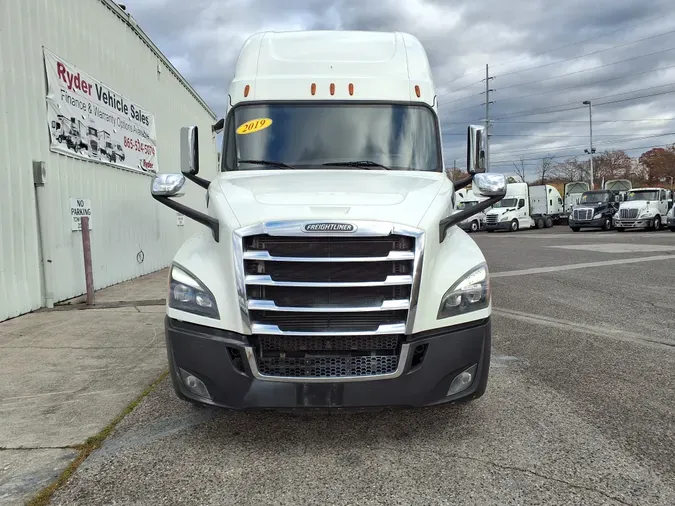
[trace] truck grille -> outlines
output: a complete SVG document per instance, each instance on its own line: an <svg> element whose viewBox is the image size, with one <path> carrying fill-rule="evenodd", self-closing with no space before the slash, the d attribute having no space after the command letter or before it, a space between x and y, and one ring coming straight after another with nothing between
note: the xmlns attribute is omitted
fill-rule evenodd
<svg viewBox="0 0 675 506"><path fill-rule="evenodd" d="M573 219L577 221L590 220L591 220L593 214L593 210L591 209L575 209L573 212Z"/></svg>
<svg viewBox="0 0 675 506"><path fill-rule="evenodd" d="M258 372L264 376L290 378L337 378L387 375L395 372L399 366L405 331L414 297L413 288L418 247L416 237L399 234L384 236L285 236L258 234L240 238L244 303L251 330L251 340Z"/></svg>
<svg viewBox="0 0 675 506"><path fill-rule="evenodd" d="M639 209L620 209L620 218L623 219L636 219L638 215Z"/></svg>
<svg viewBox="0 0 675 506"><path fill-rule="evenodd" d="M486 223L491 224L496 224L498 216L496 215L487 215L486 218Z"/></svg>

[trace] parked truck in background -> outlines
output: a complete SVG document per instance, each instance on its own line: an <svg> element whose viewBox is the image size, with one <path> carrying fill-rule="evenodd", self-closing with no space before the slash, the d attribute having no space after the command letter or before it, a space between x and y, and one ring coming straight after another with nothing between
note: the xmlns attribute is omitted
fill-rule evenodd
<svg viewBox="0 0 675 506"><path fill-rule="evenodd" d="M667 225L669 229L671 232L675 232L675 206L671 206L671 208L667 214ZM675 199L675 194L674 197Z"/></svg>
<svg viewBox="0 0 675 506"><path fill-rule="evenodd" d="M615 198L615 194L609 190L595 190L584 192L581 196L578 204L574 205L571 212L568 220L568 224L572 231L577 232L584 228L601 228L604 230L611 230L613 225L614 216L617 211L619 204Z"/></svg>
<svg viewBox="0 0 675 506"><path fill-rule="evenodd" d="M455 208L460 211L463 210L468 209L479 204L487 198L483 197L476 197L470 189L456 191L456 201ZM481 211L459 223L459 227L468 232L476 232L485 228L486 210Z"/></svg>
<svg viewBox="0 0 675 506"><path fill-rule="evenodd" d="M632 182L628 179L616 179L610 180L604 182L602 189L608 190L612 192L615 196L615 201L620 202L625 200L627 192L632 189Z"/></svg>
<svg viewBox="0 0 675 506"><path fill-rule="evenodd" d="M626 193L625 201L621 202L618 211L614 217L614 226L618 232L622 232L628 229L643 229L660 230L662 226L667 226L667 215L673 204L672 191L660 188L639 188L632 189Z"/></svg>
<svg viewBox="0 0 675 506"><path fill-rule="evenodd" d="M564 207L562 217L563 220L568 219L572 211L572 207L578 203L583 193L590 190L590 187L588 183L583 181L572 181L574 182L569 182L564 185L563 196Z"/></svg>
<svg viewBox="0 0 675 506"><path fill-rule="evenodd" d="M455 225L504 198L507 179L501 174L485 173L485 129L468 127L467 178L453 184L444 169L438 102L426 53L419 40L410 34L348 31L258 33L247 40L241 50L227 98L220 172L212 182L199 176L198 133L196 126L181 129L182 174L155 174L151 185L153 198L207 227L180 247L170 268L165 324L166 348L175 395L188 401L232 408L360 408L390 406L422 406L479 398L487 387L491 349L491 305L488 269L482 253L472 238ZM207 210L204 214L173 199L182 193L186 178L207 190ZM459 212L454 209L454 192L470 185L486 201Z"/></svg>
<svg viewBox="0 0 675 506"><path fill-rule="evenodd" d="M523 228L548 228L560 220L563 213L563 201L557 189L550 185L529 186L525 183L508 183L505 197L498 203L492 206L491 210L486 213L486 231L491 232L501 230L516 231Z"/></svg>

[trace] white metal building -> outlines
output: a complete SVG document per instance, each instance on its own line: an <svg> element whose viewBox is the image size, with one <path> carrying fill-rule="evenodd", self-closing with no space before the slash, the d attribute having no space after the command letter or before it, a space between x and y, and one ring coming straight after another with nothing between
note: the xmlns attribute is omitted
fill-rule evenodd
<svg viewBox="0 0 675 506"><path fill-rule="evenodd" d="M202 226L179 216L149 196L152 172L179 172L179 127L192 124L199 126L200 174L211 180L217 171L213 112L122 8L110 0L2 0L0 7L0 321L85 293L81 230L77 230L79 215L90 212L93 274L96 289L146 274L167 266L179 245ZM184 203L205 212L204 191L188 182ZM34 172L35 162L43 162L44 171ZM40 186L40 174L44 174L44 186Z"/></svg>

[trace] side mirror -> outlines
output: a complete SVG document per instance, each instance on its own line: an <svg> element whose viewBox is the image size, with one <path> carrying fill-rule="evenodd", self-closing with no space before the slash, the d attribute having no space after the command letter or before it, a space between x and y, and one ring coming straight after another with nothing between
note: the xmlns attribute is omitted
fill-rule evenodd
<svg viewBox="0 0 675 506"><path fill-rule="evenodd" d="M480 174L476 174L473 179L473 192L475 196L484 197L504 197L506 193L507 182L505 174L489 173L482 173Z"/></svg>
<svg viewBox="0 0 675 506"><path fill-rule="evenodd" d="M183 188L186 178L181 174L158 174L153 177L151 184L151 193L153 196L166 197L179 197L185 194Z"/></svg>
<svg viewBox="0 0 675 506"><path fill-rule="evenodd" d="M196 126L190 126L188 127L182 127L180 134L180 145L181 171L183 174L194 175L198 174L199 170L198 127Z"/></svg>
<svg viewBox="0 0 675 506"><path fill-rule="evenodd" d="M471 125L468 127L467 138L467 170L469 174L474 174L486 172L486 146L487 136L485 126Z"/></svg>

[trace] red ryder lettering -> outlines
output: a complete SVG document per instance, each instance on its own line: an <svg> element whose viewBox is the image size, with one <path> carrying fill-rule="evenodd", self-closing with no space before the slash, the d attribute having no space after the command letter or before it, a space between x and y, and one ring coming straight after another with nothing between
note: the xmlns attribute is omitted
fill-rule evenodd
<svg viewBox="0 0 675 506"><path fill-rule="evenodd" d="M63 80L66 84L68 89L72 91L74 88L86 94L91 95L92 93L92 85L81 78L80 73L74 74L68 71L63 63L57 61L57 71L59 78Z"/></svg>

